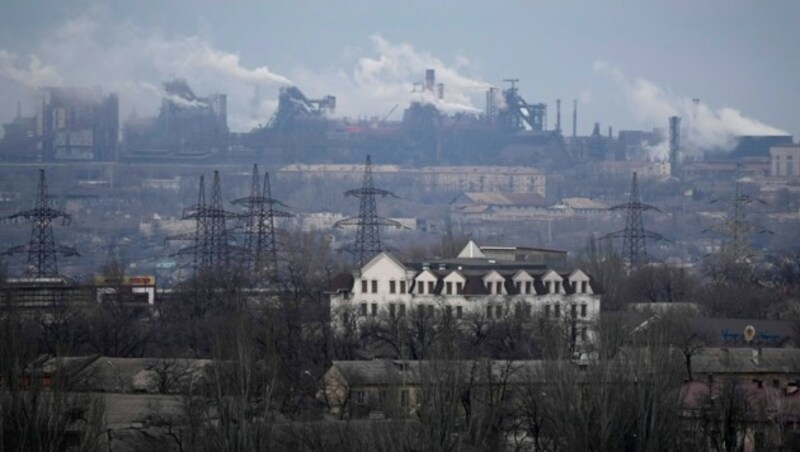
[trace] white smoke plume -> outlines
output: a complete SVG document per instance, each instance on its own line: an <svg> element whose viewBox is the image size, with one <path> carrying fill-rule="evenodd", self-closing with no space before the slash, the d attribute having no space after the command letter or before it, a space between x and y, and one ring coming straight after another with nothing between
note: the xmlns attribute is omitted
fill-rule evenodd
<svg viewBox="0 0 800 452"><path fill-rule="evenodd" d="M29 106L35 105L36 89L43 86L100 86L107 92L119 92L121 118L125 118L132 111L147 116L156 114L160 101L166 94L160 87L161 83L176 77L185 78L196 93L202 97L218 92L228 94L228 122L232 130L249 130L253 125L251 106L248 102L254 85L262 85L266 89L277 93L278 87L292 83L288 77L277 73L263 65L247 66L237 54L216 49L209 41L197 36L167 38L154 31L127 22L121 23L111 20L103 5L97 5L67 19L35 45L35 53L21 58L0 45L0 104L14 106L19 99ZM275 107L266 102L260 104L260 116L268 118ZM186 99L172 99L185 104ZM7 117L11 111L0 112Z"/></svg>
<svg viewBox="0 0 800 452"><path fill-rule="evenodd" d="M716 108L702 102L696 102L688 97L675 95L646 79L639 77L631 79L620 69L604 61L596 61L593 71L610 79L624 98L630 110L638 120L666 126L669 116L678 116L682 118L681 131L681 147L683 152L700 154L704 151L728 151L733 149L737 142L737 137L744 135L786 135L786 132L745 116L738 110L726 107ZM668 155L668 143L663 142L650 148L651 158L662 159Z"/></svg>

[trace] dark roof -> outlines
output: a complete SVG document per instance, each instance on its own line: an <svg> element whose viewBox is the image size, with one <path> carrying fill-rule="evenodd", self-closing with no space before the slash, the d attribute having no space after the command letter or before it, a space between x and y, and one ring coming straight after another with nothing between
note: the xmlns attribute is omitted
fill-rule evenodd
<svg viewBox="0 0 800 452"><path fill-rule="evenodd" d="M692 357L692 368L695 373L706 374L737 373L770 373L797 374L800 370L800 349L768 348L755 349L749 348L702 348L699 353Z"/></svg>
<svg viewBox="0 0 800 452"><path fill-rule="evenodd" d="M490 294L484 283L482 278L477 276L468 276L461 294L468 295L483 295Z"/></svg>
<svg viewBox="0 0 800 452"><path fill-rule="evenodd" d="M781 320L711 318L696 317L688 320L693 330L701 334L709 346L720 346L731 347L742 346L746 347L757 346L780 347L790 343L799 344L798 336L800 336L798 329L794 322ZM747 342L744 337L744 331L747 326L752 326L755 330L755 336L751 342Z"/></svg>
<svg viewBox="0 0 800 452"><path fill-rule="evenodd" d="M336 276L331 282L327 291L333 293L343 291L351 291L353 287L355 281L353 275L348 273L341 273Z"/></svg>

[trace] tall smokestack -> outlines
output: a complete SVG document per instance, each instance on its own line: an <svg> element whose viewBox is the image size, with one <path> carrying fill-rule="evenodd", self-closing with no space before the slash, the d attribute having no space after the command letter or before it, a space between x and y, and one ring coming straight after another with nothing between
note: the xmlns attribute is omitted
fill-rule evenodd
<svg viewBox="0 0 800 452"><path fill-rule="evenodd" d="M433 69L426 69L425 78L425 86L426 90L431 91L433 91L435 83L435 70Z"/></svg>
<svg viewBox="0 0 800 452"><path fill-rule="evenodd" d="M681 118L676 116L669 117L669 155L670 171L673 176L677 176L679 172L679 165L678 154L680 146L680 126Z"/></svg>
<svg viewBox="0 0 800 452"><path fill-rule="evenodd" d="M561 131L561 99L557 99L557 109L556 126L556 130L559 134Z"/></svg>
<svg viewBox="0 0 800 452"><path fill-rule="evenodd" d="M443 83L439 83L437 86L437 96L439 100L442 100L444 97L444 85Z"/></svg>
<svg viewBox="0 0 800 452"><path fill-rule="evenodd" d="M577 136L577 100L573 100L573 104L572 131L572 136L575 137Z"/></svg>

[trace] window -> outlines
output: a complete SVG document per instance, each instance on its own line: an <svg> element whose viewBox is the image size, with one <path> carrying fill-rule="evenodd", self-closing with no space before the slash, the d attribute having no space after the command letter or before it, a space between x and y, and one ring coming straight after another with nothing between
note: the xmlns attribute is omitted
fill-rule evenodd
<svg viewBox="0 0 800 452"><path fill-rule="evenodd" d="M357 404L361 405L365 405L367 402L367 395L365 391L361 390L357 391L356 392L356 400Z"/></svg>
<svg viewBox="0 0 800 452"><path fill-rule="evenodd" d="M434 306L432 305L428 305L428 315L432 317L434 314Z"/></svg>
<svg viewBox="0 0 800 452"><path fill-rule="evenodd" d="M581 331L580 335L581 341L585 342L587 339L587 326L586 328L585 326L581 328Z"/></svg>
<svg viewBox="0 0 800 452"><path fill-rule="evenodd" d="M555 287L554 293L560 293L561 291L561 282L556 280L554 288Z"/></svg>
<svg viewBox="0 0 800 452"><path fill-rule="evenodd" d="M418 286L417 293L421 295L425 293L424 288L425 288L424 283L425 282L419 281L417 285Z"/></svg>
<svg viewBox="0 0 800 452"><path fill-rule="evenodd" d="M446 306L446 314L447 318L452 318L452 310L453 312L452 306L448 306L450 305Z"/></svg>
<svg viewBox="0 0 800 452"><path fill-rule="evenodd" d="M389 283L389 293L391 294L395 294L396 292L396 281L392 280L390 280Z"/></svg>
<svg viewBox="0 0 800 452"><path fill-rule="evenodd" d="M389 314L391 319L395 318L396 314L396 307L394 303L390 303L389 306Z"/></svg>
<svg viewBox="0 0 800 452"><path fill-rule="evenodd" d="M403 304L399 304L398 308L398 314L400 317L404 317L405 315L406 310L406 306Z"/></svg>
<svg viewBox="0 0 800 452"><path fill-rule="evenodd" d="M377 303L372 303L371 308L371 315L374 316L372 317L377 316L378 311L378 307Z"/></svg>
<svg viewBox="0 0 800 452"><path fill-rule="evenodd" d="M457 293L461 294L462 292L463 294L463 283L461 282L457 282L456 286L457 290Z"/></svg>
<svg viewBox="0 0 800 452"><path fill-rule="evenodd" d="M531 294L532 292L532 285L531 281L526 281L525 284L525 294Z"/></svg>
<svg viewBox="0 0 800 452"><path fill-rule="evenodd" d="M555 306L554 304L554 316L555 318L559 318L560 316L560 305L556 304Z"/></svg>
<svg viewBox="0 0 800 452"><path fill-rule="evenodd" d="M577 317L577 305L573 304L571 306L571 317L574 319L578 318Z"/></svg>
<svg viewBox="0 0 800 452"><path fill-rule="evenodd" d="M550 317L551 313L551 306L549 305L545 305L545 317L548 318Z"/></svg>
<svg viewBox="0 0 800 452"><path fill-rule="evenodd" d="M400 281L400 292L401 294L405 294L406 292L406 281L402 280L404 281Z"/></svg>
<svg viewBox="0 0 800 452"><path fill-rule="evenodd" d="M582 305L581 306L581 317L585 318L587 315L587 306L588 305L584 304Z"/></svg>
<svg viewBox="0 0 800 452"><path fill-rule="evenodd" d="M588 283L587 281L582 281L581 284L581 293L587 293Z"/></svg>
<svg viewBox="0 0 800 452"><path fill-rule="evenodd" d="M462 306L456 306L456 318L462 318L463 312Z"/></svg>
<svg viewBox="0 0 800 452"><path fill-rule="evenodd" d="M502 318L502 310L503 312L502 306L496 306L496 316L498 319Z"/></svg>
<svg viewBox="0 0 800 452"><path fill-rule="evenodd" d="M529 303L525 303L524 308L526 317L529 318L532 316L532 307Z"/></svg>
<svg viewBox="0 0 800 452"><path fill-rule="evenodd" d="M448 282L450 281L446 282L446 294L448 295L452 295L452 282Z"/></svg>
<svg viewBox="0 0 800 452"><path fill-rule="evenodd" d="M400 392L400 404L402 408L407 409L409 406L409 393L408 389L401 389Z"/></svg>
<svg viewBox="0 0 800 452"><path fill-rule="evenodd" d="M522 293L521 284L520 280L515 283L515 287L518 293Z"/></svg>
<svg viewBox="0 0 800 452"><path fill-rule="evenodd" d="M378 291L378 281L376 280L372 280L371 283L372 293L377 293Z"/></svg>
<svg viewBox="0 0 800 452"><path fill-rule="evenodd" d="M552 283L551 281L547 281L545 282L546 288L546 292L548 293L552 293Z"/></svg>
<svg viewBox="0 0 800 452"><path fill-rule="evenodd" d="M491 309L494 307L490 306L487 306L486 309L486 317L489 319L493 318L492 317L493 310Z"/></svg>
<svg viewBox="0 0 800 452"><path fill-rule="evenodd" d="M502 294L502 282L496 282L495 284L496 288L496 292L495 293L499 295L500 294Z"/></svg>
<svg viewBox="0 0 800 452"><path fill-rule="evenodd" d="M434 294L435 284L433 281L428 281L428 292L431 296L432 295Z"/></svg>
<svg viewBox="0 0 800 452"><path fill-rule="evenodd" d="M366 316L367 314L367 303L361 303L361 308L360 312L361 316Z"/></svg>
<svg viewBox="0 0 800 452"><path fill-rule="evenodd" d="M363 293L367 293L368 287L368 281L366 280L361 280L361 292Z"/></svg>

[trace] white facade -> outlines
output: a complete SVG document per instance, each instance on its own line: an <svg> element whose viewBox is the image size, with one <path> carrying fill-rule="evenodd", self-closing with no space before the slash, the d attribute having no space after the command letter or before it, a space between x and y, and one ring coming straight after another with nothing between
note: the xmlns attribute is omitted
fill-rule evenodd
<svg viewBox="0 0 800 452"><path fill-rule="evenodd" d="M577 268L567 275L541 268L536 271L526 269L510 270L506 267L487 270L483 264L480 270L464 265L450 268L450 264L434 264L420 270L402 263L388 253L381 253L353 274L352 287L340 287L331 294L331 318L335 322L345 314L357 316L362 321L385 315L395 318L415 311L430 315L443 311L455 319L465 319L480 316L488 320L498 320L514 315L545 317L570 323L575 326L576 340L593 340L592 324L600 318L600 294L595 293L590 277ZM475 259L483 263L493 263L493 260Z"/></svg>

